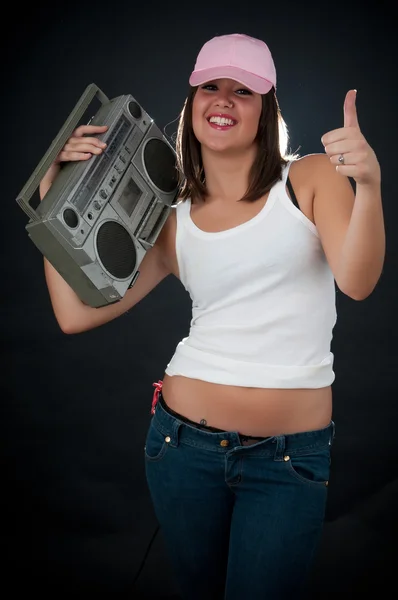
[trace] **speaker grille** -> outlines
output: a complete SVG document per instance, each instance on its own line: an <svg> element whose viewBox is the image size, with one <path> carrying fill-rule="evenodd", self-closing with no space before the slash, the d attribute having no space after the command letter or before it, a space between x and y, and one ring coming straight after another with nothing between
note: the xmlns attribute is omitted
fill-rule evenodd
<svg viewBox="0 0 398 600"><path fill-rule="evenodd" d="M97 236L97 250L99 258L102 264L111 276L120 279L131 277L136 265L136 251L134 243L128 231L119 223L112 221L107 221L100 226Z"/></svg>
<svg viewBox="0 0 398 600"><path fill-rule="evenodd" d="M148 141L144 150L144 165L149 177L156 187L162 191L167 193L172 192L176 189L177 185L176 157L171 148L163 141L159 139L153 138Z"/></svg>

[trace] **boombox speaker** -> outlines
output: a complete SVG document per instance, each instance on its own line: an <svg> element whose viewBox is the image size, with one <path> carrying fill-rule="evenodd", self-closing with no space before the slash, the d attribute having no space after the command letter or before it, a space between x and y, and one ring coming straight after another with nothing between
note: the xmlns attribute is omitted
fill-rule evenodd
<svg viewBox="0 0 398 600"><path fill-rule="evenodd" d="M98 308L119 301L134 284L139 274L139 266L146 253L154 244L177 197L178 185L175 151L151 118L132 95L123 95L110 100L96 85L91 84L86 89L46 153L17 198L18 203L30 218L26 228L32 241L71 287L85 304ZM96 95L102 105L89 123L93 125L108 125L107 131L97 137L108 144L104 152L85 161L63 163L60 171L49 190L36 209L29 202L48 169L65 144Z"/></svg>

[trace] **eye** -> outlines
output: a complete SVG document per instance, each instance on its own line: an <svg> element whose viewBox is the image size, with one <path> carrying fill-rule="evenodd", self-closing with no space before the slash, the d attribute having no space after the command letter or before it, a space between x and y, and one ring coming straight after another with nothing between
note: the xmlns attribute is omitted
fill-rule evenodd
<svg viewBox="0 0 398 600"><path fill-rule="evenodd" d="M252 93L249 89L243 88L239 89L234 92L239 95L252 95Z"/></svg>
<svg viewBox="0 0 398 600"><path fill-rule="evenodd" d="M248 96L253 95L251 91L249 89L245 88L240 88L234 91L235 94L243 96ZM216 84L214 84L208 83L201 86L200 85L201 89L212 92L212 91L216 91L218 88Z"/></svg>
<svg viewBox="0 0 398 600"><path fill-rule="evenodd" d="M201 89L212 91L216 90L217 88L218 87L214 84L206 84L202 86L201 85Z"/></svg>

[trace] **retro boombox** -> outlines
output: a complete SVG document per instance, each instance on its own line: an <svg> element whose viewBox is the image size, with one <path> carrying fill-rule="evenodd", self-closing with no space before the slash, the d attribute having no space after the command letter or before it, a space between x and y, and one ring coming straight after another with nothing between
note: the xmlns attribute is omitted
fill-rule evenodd
<svg viewBox="0 0 398 600"><path fill-rule="evenodd" d="M154 244L179 193L175 151L151 118L131 95L123 95L110 100L96 85L91 84L86 89L46 153L17 198L18 203L30 218L26 228L32 241L71 287L85 304L96 308L119 301L134 284L139 274L139 266L146 253ZM30 201L41 180L95 97L101 105L95 115L89 122L93 125L107 125L108 129L97 137L108 144L103 152L85 161L63 163L59 173L38 207L34 209Z"/></svg>

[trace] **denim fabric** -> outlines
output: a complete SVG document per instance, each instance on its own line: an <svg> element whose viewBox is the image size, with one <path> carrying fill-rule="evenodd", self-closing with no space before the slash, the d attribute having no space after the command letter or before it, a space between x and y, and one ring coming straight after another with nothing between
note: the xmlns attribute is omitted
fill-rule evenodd
<svg viewBox="0 0 398 600"><path fill-rule="evenodd" d="M237 432L208 432L183 422L158 403L147 434L145 449L145 461L147 481L155 512L162 531L177 585L184 600L259 600L272 599L299 598L313 560L321 536L326 504L332 442L334 438L334 422L320 430L270 437L249 446L243 446Z"/></svg>

